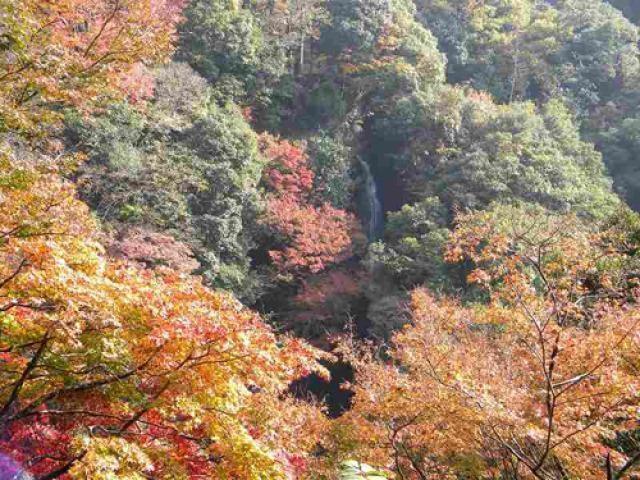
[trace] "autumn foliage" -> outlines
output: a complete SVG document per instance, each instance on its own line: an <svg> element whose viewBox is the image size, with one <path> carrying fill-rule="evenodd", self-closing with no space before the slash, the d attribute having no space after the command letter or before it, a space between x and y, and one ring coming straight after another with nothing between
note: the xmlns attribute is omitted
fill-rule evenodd
<svg viewBox="0 0 640 480"><path fill-rule="evenodd" d="M286 141L277 139L265 134L261 138L261 148L268 161L265 176L265 181L271 193L268 199L265 223L275 231L278 238L277 247L269 252L274 263L281 273L301 274L306 272L317 273L323 270L329 265L344 261L353 255L353 239L360 233L354 216L325 202L315 203L313 187L314 174L308 164L308 158L305 150Z"/></svg>
<svg viewBox="0 0 640 480"><path fill-rule="evenodd" d="M102 1L80 0L1 0L0 15L3 24L2 49L0 53L0 114L3 120L3 128L30 130L37 127L37 121L56 119L56 106L71 105L86 109L106 99L128 94L135 98L143 97L149 93L149 75L145 73L143 64L165 59L171 51L177 22L180 18L184 0L108 0Z"/></svg>
<svg viewBox="0 0 640 480"><path fill-rule="evenodd" d="M63 179L77 159L60 155L60 144L48 157L40 149L46 142L35 145L7 136L0 143L0 452L6 457L35 478L291 478L303 473L324 420L318 408L285 396L290 381L315 371L325 374L315 361L319 353L298 339L278 337L261 319L229 295L206 288L199 279L180 272L191 252L168 236L140 230L118 240L110 247L123 260L110 260L100 242L103 238L86 205L78 200L73 183ZM87 109L114 95L135 100L150 94L141 63L161 61L170 52L182 2L147 0L20 2L0 2L5 23L0 96L2 127L31 134L57 120L61 105Z"/></svg>
<svg viewBox="0 0 640 480"><path fill-rule="evenodd" d="M296 331L304 334L305 338L320 338L325 344L330 344L331 334L342 334L346 328L356 329L353 323L353 306L361 299L363 282L366 277L361 272L344 269L334 269L303 279L298 292L292 299L288 314L285 322Z"/></svg>
<svg viewBox="0 0 640 480"><path fill-rule="evenodd" d="M194 254L188 246L169 235L147 230L140 228L133 228L127 231L122 232L109 243L108 250L109 255L115 258L120 258L135 262L147 267L166 266L176 271L191 273L200 267L199 262L194 258Z"/></svg>
<svg viewBox="0 0 640 480"><path fill-rule="evenodd" d="M0 180L2 199L0 222L2 226L0 298L1 339L0 344L0 416L2 427L0 449L41 479L53 475L71 478L141 478L142 473L157 478L257 478L258 474L282 479L289 470L304 468L305 457L313 447L313 430L319 419L319 411L281 396L291 380L317 369L314 351L299 340L276 337L257 315L243 308L234 298L205 288L200 281L169 270L141 270L134 265L106 260L85 205L76 200L74 186L59 179L54 165L42 159L21 157L6 143L2 150ZM284 423L279 416L284 412L293 423Z"/></svg>
<svg viewBox="0 0 640 480"><path fill-rule="evenodd" d="M620 266L626 254L611 239L620 240L620 232L612 229L575 238L578 221L574 218L530 212L525 216L516 209L502 208L495 212L459 216L460 227L453 233L448 254L451 261L470 259L479 266L469 277L489 287L494 297L487 305L462 306L457 299L439 298L421 288L412 293L412 325L395 335L387 364L375 361L370 353L355 361L359 366L354 409L335 425L329 443L336 442L339 459L352 456L392 472L400 478L504 478L623 478L638 459L636 453L613 448L621 432L634 428L638 412L640 313L637 306L637 287L617 282L612 265Z"/></svg>
<svg viewBox="0 0 640 480"><path fill-rule="evenodd" d="M295 0L0 0L0 480L636 480L640 471L640 217L624 206L624 198L637 208L640 50L635 14L626 1L604 0ZM359 221L372 227L365 239Z"/></svg>

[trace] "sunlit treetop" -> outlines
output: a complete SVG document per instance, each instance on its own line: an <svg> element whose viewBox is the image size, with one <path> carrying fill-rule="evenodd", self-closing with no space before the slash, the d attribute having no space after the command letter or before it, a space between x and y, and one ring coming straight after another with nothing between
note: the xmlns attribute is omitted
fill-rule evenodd
<svg viewBox="0 0 640 480"><path fill-rule="evenodd" d="M167 478L284 478L291 470L304 469L322 418L318 409L281 396L291 380L318 370L314 358L317 353L302 341L277 337L261 319L230 296L206 288L199 280L168 269L142 270L132 264L107 261L86 207L76 199L73 186L59 178L46 158L16 154L13 148L4 143L0 159L0 365L0 423L2 427L0 450L39 478L56 473L63 478Z"/></svg>
<svg viewBox="0 0 640 480"><path fill-rule="evenodd" d="M623 217L599 229L585 229L574 216L550 215L540 209L528 211L511 207L458 216L459 226L451 240L448 260L472 262L480 267L469 277L495 293L486 303L462 305L457 299L441 298L423 288L413 291L410 310L413 322L395 335L384 355L356 356L357 380L354 407L334 425L324 442L334 462L354 458L386 470L400 478L499 478L504 476L523 479L588 478L624 479L636 468L640 457L636 443L631 442L626 448L620 440L627 434L633 436L638 412L640 314L635 269L626 269L632 250L626 248L638 244L634 228L625 228ZM586 233L571 237L581 227ZM626 227L634 227L627 217Z"/></svg>
<svg viewBox="0 0 640 480"><path fill-rule="evenodd" d="M260 137L261 150L268 161L264 176L266 185L270 190L264 222L273 234L272 247L269 254L279 273L286 276L320 272L329 266L347 260L353 255L358 240L362 236L360 228L353 214L316 199L318 192L314 192L314 173L310 168L308 156L304 148L266 134Z"/></svg>
<svg viewBox="0 0 640 480"><path fill-rule="evenodd" d="M142 65L163 61L171 53L176 27L184 0L107 0L98 2L87 0L1 0L0 5L0 19L3 26L0 44L0 127L6 129L33 130L41 122L47 122L56 118L60 108L69 105L88 108L103 100L128 94L135 98L148 88Z"/></svg>

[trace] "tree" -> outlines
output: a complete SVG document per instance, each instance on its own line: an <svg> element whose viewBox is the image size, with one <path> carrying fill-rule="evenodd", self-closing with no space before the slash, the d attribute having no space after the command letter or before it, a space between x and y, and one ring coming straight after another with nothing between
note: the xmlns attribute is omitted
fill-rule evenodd
<svg viewBox="0 0 640 480"><path fill-rule="evenodd" d="M282 396L290 380L316 369L314 358L316 352L297 339L277 338L258 316L240 306L232 297L205 288L199 280L167 269L141 270L133 265L106 260L87 207L76 199L73 185L60 179L51 160L16 150L5 142L2 147L0 185L3 201L1 209L0 336L0 450L39 478L145 478L191 478L198 475L213 478L285 478L303 469L322 420L317 410Z"/></svg>
<svg viewBox="0 0 640 480"><path fill-rule="evenodd" d="M338 69L338 79L335 70L309 95L310 112L332 113L333 118L331 122L322 117L323 125L342 126L351 124L356 120L361 121L375 112L381 115L401 96L419 90L427 90L444 80L444 59L437 49L437 40L415 20L415 4L407 0L364 2L347 0L327 3L327 8L332 20L321 28L321 35L318 41L320 50L328 56Z"/></svg>
<svg viewBox="0 0 640 480"><path fill-rule="evenodd" d="M88 161L78 171L78 181L82 197L115 232L116 237L133 226L143 227L147 230L167 233L188 244L202 266L201 271L211 284L234 291L245 298L252 298L255 283L249 272L248 252L254 244L254 220L262 208L256 187L260 180L263 163L259 156L256 137L237 106L230 104L221 107L210 100L210 92L204 80L184 64L171 64L159 71L155 96L146 112L140 112L126 104L115 104L103 114L89 119L70 116L67 125L69 143L88 153Z"/></svg>
<svg viewBox="0 0 640 480"><path fill-rule="evenodd" d="M250 75L258 68L263 39L260 28L249 10L241 7L237 1L200 0L190 3L185 12L186 21L181 29L179 57L187 62L206 79L213 81L226 74L236 75L240 77Z"/></svg>
<svg viewBox="0 0 640 480"><path fill-rule="evenodd" d="M326 32L329 42L340 41L344 72L351 78L352 87L358 98L366 100L365 108L382 110L391 103L395 96L420 91L428 90L444 80L444 59L438 50L436 38L415 19L416 10L413 2L406 0L398 0L393 2L381 1L377 3L369 2L365 6L363 2L336 2L337 12L333 12L334 29Z"/></svg>
<svg viewBox="0 0 640 480"><path fill-rule="evenodd" d="M351 325L358 303L362 301L362 286L366 278L361 272L342 268L344 269L333 269L303 279L296 295L291 299L284 315L284 323L288 328L304 338L320 341L330 341L331 335L342 334L347 326L356 327Z"/></svg>
<svg viewBox="0 0 640 480"><path fill-rule="evenodd" d="M244 104L251 103L261 110L269 105L271 96L277 94L279 80L287 73L287 63L286 48L275 40L267 36L260 17L254 9L237 0L196 0L189 3L185 11L185 21L180 30L177 59L188 63L214 86L216 92L223 102L232 101Z"/></svg>
<svg viewBox="0 0 640 480"><path fill-rule="evenodd" d="M183 4L182 0L112 0L101 2L82 0L68 0L44 4L36 0L3 0L0 4L0 14L6 20L0 56L0 126L3 130L14 129L34 131L40 122L58 118L60 106L70 105L87 109L98 102L115 97L122 97L127 79L140 63L150 63L164 60L171 53L176 25L179 20Z"/></svg>
<svg viewBox="0 0 640 480"><path fill-rule="evenodd" d="M637 29L618 12L603 1L585 3L575 0L566 0L558 2L536 2L529 0L494 0L483 2L425 0L418 3L422 20L439 39L449 58L449 77L454 83L470 81L476 89L489 91L503 102L529 99L544 100L557 95L567 96L579 114L587 114L595 105L605 103L623 83L633 82L637 71Z"/></svg>
<svg viewBox="0 0 640 480"><path fill-rule="evenodd" d="M540 104L552 98L561 98L579 120L582 139L596 143L613 177L618 191L630 202L634 203L633 184L633 149L632 142L621 138L626 130L623 124L628 118L631 123L639 104L638 77L640 70L637 27L609 4L614 4L632 15L626 2L618 2L565 0L557 2L538 2L519 0L478 2L427 0L419 2L420 17L425 25L432 29L449 59L448 68L449 80L455 83L470 82L476 89L490 91L500 103L530 99Z"/></svg>
<svg viewBox="0 0 640 480"><path fill-rule="evenodd" d="M305 73L305 65L311 61L307 46L309 42L317 39L320 34L320 27L328 23L328 14L325 4L326 0L287 0L281 1L262 0L252 2L251 6L261 20L265 37L278 48L285 50L291 69L301 75Z"/></svg>
<svg viewBox="0 0 640 480"><path fill-rule="evenodd" d="M539 108L529 103L496 104L486 94L443 85L432 94L416 93L400 99L382 115L373 117L369 126L369 160L381 183L387 216L385 232L380 241L370 246L367 264L373 275L368 295L372 302L370 313L378 325L377 334L384 337L404 322L402 314L389 315L392 305L401 305L405 290L426 284L435 290L461 293L468 299L482 293L465 282L465 265L444 265L441 253L456 212L468 209L486 209L494 202L538 205L551 211L562 212L572 211L587 218L602 219L613 213L620 202L612 190L599 154L593 146L581 140L571 112L560 101L552 101Z"/></svg>
<svg viewBox="0 0 640 480"><path fill-rule="evenodd" d="M355 0L342 0L334 2L329 2L327 6L332 19L331 24L327 26L323 33L321 41L325 50L334 54L338 54L344 51L356 51L368 52L373 50L391 20L391 12L390 3L385 0L379 0L368 2L362 2Z"/></svg>
<svg viewBox="0 0 640 480"><path fill-rule="evenodd" d="M437 198L431 197L412 205L404 205L398 212L389 212L383 238L369 246L366 263L372 275L372 279L366 292L370 302L367 316L371 324L368 332L377 338L388 340L396 330L400 330L409 320L405 312L408 301L407 292L420 285L428 285L435 289L450 291L461 287L452 268L448 268L443 259L444 250L449 234L448 212Z"/></svg>
<svg viewBox="0 0 640 480"><path fill-rule="evenodd" d="M437 286L442 280L442 276L446 275L442 258L444 247L449 234L448 225L448 213L437 198L427 198L417 204L403 206L399 212L390 212L385 228L385 234L382 241L369 248L370 260L377 269L384 269L377 274L391 277L391 283L400 288L412 288L427 281Z"/></svg>
<svg viewBox="0 0 640 480"><path fill-rule="evenodd" d="M637 200L640 189L640 176L638 170L637 158L640 153L640 138L638 134L640 126L640 119L636 117L628 117L618 118L616 122L608 128L604 127L595 134L597 143L607 161L608 169L615 181L616 190L621 194L634 209L638 210L640 206Z"/></svg>
<svg viewBox="0 0 640 480"><path fill-rule="evenodd" d="M568 96L577 107L579 113L592 112L594 107L615 99L620 91L630 86L635 86L640 70L637 27L625 19L620 13L603 2L594 2L585 9L581 2L570 0L560 3L560 20L564 28L568 29L568 36L562 39L558 55L566 65L557 69L569 77L562 78L562 85L568 92ZM596 59L592 53L596 51L600 52L597 59L602 66L598 67L593 63Z"/></svg>
<svg viewBox="0 0 640 480"><path fill-rule="evenodd" d="M436 124L431 123L427 114L418 112L404 122L418 133L406 148L406 175L410 180L409 191L438 197L450 212L457 208L483 208L493 201L506 202L521 201L538 204L555 211L569 210L601 219L614 211L619 200L612 194L610 183L606 176L600 155L591 144L581 141L571 113L560 101L551 101L538 110L531 103L515 103L508 105L496 105L485 96L453 90L450 94L441 94L434 108L438 111ZM402 113L404 108L429 108L429 102L422 101L422 105L399 104L394 118ZM375 130L384 136L385 123ZM420 132L418 127L425 124L428 129Z"/></svg>
<svg viewBox="0 0 640 480"><path fill-rule="evenodd" d="M334 207L343 209L349 206L354 187L351 177L351 168L350 161L351 149L341 141L333 138L326 132L322 132L318 135L309 139L308 147L312 161L312 166L314 173L314 188L321 193L322 198L331 203Z"/></svg>
<svg viewBox="0 0 640 480"><path fill-rule="evenodd" d="M119 236L108 245L108 252L111 257L125 259L152 268L159 265L167 266L173 270L188 273L196 271L200 266L190 248L185 244L168 235L139 228L133 228L127 231L120 232Z"/></svg>
<svg viewBox="0 0 640 480"><path fill-rule="evenodd" d="M304 150L286 141L282 141L264 134L261 138L261 151L270 160L265 172L265 181L271 193L267 201L267 210L264 220L265 224L273 233L272 245L269 254L280 273L298 275L306 273L317 273L325 269L328 265L341 262L353 256L353 239L359 235L359 229L353 215L343 210L336 209L327 203L314 204L313 191L314 175L308 164L309 160Z"/></svg>
<svg viewBox="0 0 640 480"><path fill-rule="evenodd" d="M637 275L625 266L638 262L633 251L636 233L630 234L619 220L588 231L575 216L550 215L541 209L504 208L460 216L446 256L451 261L471 260L477 267L468 280L484 285L493 294L490 303L462 306L456 299L437 298L425 289L417 289L412 296L412 324L394 337L386 364L366 355L359 362L354 409L337 422L325 445L336 455L332 458L357 458L379 468L389 467L398 477L427 479L439 476L530 478L627 478L640 458L637 451L632 452L612 447L618 431L634 425L637 406L637 335L640 324L637 303Z"/></svg>

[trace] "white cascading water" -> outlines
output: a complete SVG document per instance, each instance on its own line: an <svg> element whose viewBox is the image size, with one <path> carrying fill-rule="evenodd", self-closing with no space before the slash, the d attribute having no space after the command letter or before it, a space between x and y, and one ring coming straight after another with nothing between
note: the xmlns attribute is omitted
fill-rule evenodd
<svg viewBox="0 0 640 480"><path fill-rule="evenodd" d="M368 163L361 158L358 158L364 174L364 180L365 192L369 216L368 221L368 229L367 233L370 241L376 240L380 236L383 219L383 213L381 204L378 195L378 191L376 183Z"/></svg>

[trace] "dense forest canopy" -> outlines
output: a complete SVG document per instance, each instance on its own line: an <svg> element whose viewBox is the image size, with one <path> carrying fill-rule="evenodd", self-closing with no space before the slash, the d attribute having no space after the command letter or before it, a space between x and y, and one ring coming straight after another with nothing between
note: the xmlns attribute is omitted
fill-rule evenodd
<svg viewBox="0 0 640 480"><path fill-rule="evenodd" d="M625 0L0 0L0 480L104 479L355 480L620 480L640 477L640 1Z"/></svg>

